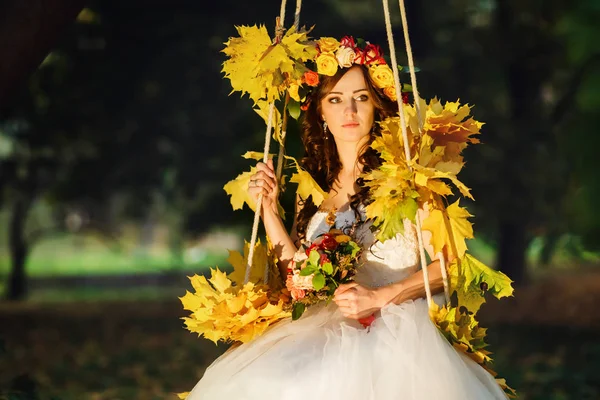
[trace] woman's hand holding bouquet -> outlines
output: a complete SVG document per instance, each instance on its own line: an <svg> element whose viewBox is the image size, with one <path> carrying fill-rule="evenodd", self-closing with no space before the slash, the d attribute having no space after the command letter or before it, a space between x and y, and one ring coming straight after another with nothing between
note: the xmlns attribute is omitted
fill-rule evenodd
<svg viewBox="0 0 600 400"><path fill-rule="evenodd" d="M332 299L337 288L342 284L351 283L360 265L361 247L348 235L344 234L341 230L333 229L319 237L302 253L298 253L288 270L286 286L292 296L292 319L296 320L303 314L307 306L323 301L328 301Z"/></svg>

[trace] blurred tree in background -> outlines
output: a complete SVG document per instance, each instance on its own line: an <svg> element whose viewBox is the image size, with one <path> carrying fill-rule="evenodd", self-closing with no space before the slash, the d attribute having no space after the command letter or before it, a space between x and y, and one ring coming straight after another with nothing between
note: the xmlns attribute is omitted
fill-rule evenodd
<svg viewBox="0 0 600 400"><path fill-rule="evenodd" d="M55 231L92 230L110 238L115 235L120 219L131 216L150 229L158 219L169 226L172 251L181 252L184 235L205 232L214 225L250 223L249 213L232 213L222 186L249 164L239 157L245 150L261 150L264 127L247 100L228 96L231 86L220 76L223 42L235 34L233 25L265 23L271 32L280 2L271 0L246 8L231 0L202 4L196 1L89 1L75 22L69 22L83 5L75 1L49 2L43 8L22 6L44 1L7 1L3 19L22 22L4 25L0 32L0 49L13 60L3 67L0 82L0 206L11 210L10 239L13 262L9 298L24 296L27 254L48 229L24 231L30 206L38 199L50 202L55 212ZM526 278L526 251L534 237L544 237L543 261L548 261L558 241L566 232L581 239L585 249L597 249L600 218L593 205L600 188L595 175L599 162L594 153L600 81L597 73L600 45L597 41L599 7L593 0L555 1L426 0L407 4L422 97L475 103L474 115L485 123L481 145L469 149L465 178L478 201L473 206L478 233L497 245L497 265L519 282ZM353 34L386 47L382 10L379 2L325 0L303 4L302 21L315 26L314 36ZM39 25L49 30L46 34L23 39ZM289 152L299 153L298 138L291 134ZM26 80L25 75L36 58L43 61ZM402 48L398 17L395 21L398 49ZM47 23L37 24L41 15Z"/></svg>

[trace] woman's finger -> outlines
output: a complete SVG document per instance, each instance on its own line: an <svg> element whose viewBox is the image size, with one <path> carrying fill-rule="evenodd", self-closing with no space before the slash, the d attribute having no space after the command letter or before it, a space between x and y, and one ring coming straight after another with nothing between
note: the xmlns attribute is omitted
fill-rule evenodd
<svg viewBox="0 0 600 400"><path fill-rule="evenodd" d="M340 301L344 300L345 301L349 301L355 299L356 295L355 293L351 292L343 292L345 293L335 294L334 297L334 301Z"/></svg>
<svg viewBox="0 0 600 400"><path fill-rule="evenodd" d="M274 189L274 185L272 181L269 179L267 179L264 175L250 180L249 185L250 188L255 187L259 187L264 188L270 191Z"/></svg>
<svg viewBox="0 0 600 400"><path fill-rule="evenodd" d="M274 187L276 184L276 180L271 177L270 175L263 171L259 171L256 175L256 179L258 180L260 179L264 180L268 182L269 186Z"/></svg>
<svg viewBox="0 0 600 400"><path fill-rule="evenodd" d="M345 292L349 290L358 286L358 283L352 282L347 284L342 284L336 289L335 294L336 296Z"/></svg>
<svg viewBox="0 0 600 400"><path fill-rule="evenodd" d="M272 166L272 162L271 165L262 163L258 163L256 167L258 171L263 172L267 174L272 178L275 178L275 174L273 169Z"/></svg>

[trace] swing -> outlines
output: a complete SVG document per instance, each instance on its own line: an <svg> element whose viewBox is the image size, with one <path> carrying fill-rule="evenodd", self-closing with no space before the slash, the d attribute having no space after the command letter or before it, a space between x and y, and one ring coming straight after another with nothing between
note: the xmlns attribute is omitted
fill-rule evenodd
<svg viewBox="0 0 600 400"><path fill-rule="evenodd" d="M457 202L448 205L446 196L454 194L446 182L451 181L462 195L472 199L468 188L455 177L463 166L461 152L469 143L479 143L473 135L478 134L482 124L469 117L470 107L456 102L443 105L434 97L429 103L419 97L415 68L409 36L404 0L399 0L404 40L414 103L404 104L390 16L389 0L382 0L396 100L398 105L398 116L381 121L382 138L376 138L371 146L386 146L385 138L391 138L402 143L401 148L390 149L399 157L382 161L391 169L407 171L411 179L371 172L364 177L373 190L392 178L403 184L407 192L418 197L419 205L428 211L424 221L418 212L408 216L394 211L410 203L412 208L418 201L409 196L402 197L390 206L390 199L377 199L366 207L366 214L380 229L378 239L383 241L397 233L385 222L399 215L414 220L427 302L431 319L451 345L466 354L495 376L488 366L491 360L484 344L485 329L479 327L475 315L485 300L484 295L488 292L498 298L512 295L511 281L505 275L486 266L467 253L465 239L473 237L472 225L467 218L472 216ZM290 300L281 285L278 269L267 244L263 246L257 238L263 194L255 204L251 238L244 255L231 251L229 260L235 271L228 276L216 268L209 279L196 275L190 278L196 293L187 292L181 299L185 309L193 314L184 320L188 329L214 341L247 342L262 334L269 326L290 315L285 306ZM290 87L285 87L282 117L275 105L279 89L268 89L266 99L251 96L266 122L265 140L262 154L247 153L246 157L268 162L272 132L280 144L277 158L276 179L281 182L284 159L291 159L298 169L291 181L300 183L308 177L295 160L285 155L285 143L290 106L295 100L290 97ZM424 230L431 233L433 246L440 266L446 304L441 308L432 300L423 235ZM300 30L299 23L302 0L297 0L293 25L287 33L284 28L286 0L282 0L280 14L276 21L275 38L266 53L289 38L289 34L306 37L307 33ZM234 186L245 189L252 171L242 174L224 187L231 194ZM502 378L496 380L510 398L516 394ZM324 197L324 191L312 190L313 199ZM237 200L235 205L232 197L234 208L241 208L243 201ZM257 275L258 267L264 270Z"/></svg>

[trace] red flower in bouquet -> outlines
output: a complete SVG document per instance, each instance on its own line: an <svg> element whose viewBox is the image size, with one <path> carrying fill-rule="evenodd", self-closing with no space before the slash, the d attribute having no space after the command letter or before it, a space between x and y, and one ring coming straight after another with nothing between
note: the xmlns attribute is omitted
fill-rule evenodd
<svg viewBox="0 0 600 400"><path fill-rule="evenodd" d="M358 319L358 322L365 328L369 327L375 320L375 316L376 315L372 314L368 316L363 318Z"/></svg>

